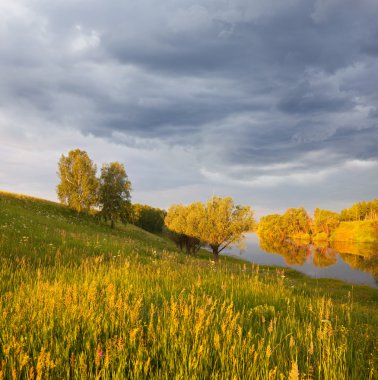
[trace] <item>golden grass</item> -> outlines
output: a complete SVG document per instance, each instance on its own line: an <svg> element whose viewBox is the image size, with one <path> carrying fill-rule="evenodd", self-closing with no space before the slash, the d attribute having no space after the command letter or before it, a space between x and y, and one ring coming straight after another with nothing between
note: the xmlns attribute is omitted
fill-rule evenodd
<svg viewBox="0 0 378 380"><path fill-rule="evenodd" d="M90 218L81 219L66 209L32 199L20 200L8 195L0 194L0 379L124 379L209 379L375 379L377 375L377 304L354 299L359 289L337 293L337 297L323 288L303 284L303 278L295 279L284 270L273 270L222 259L217 265L207 259L191 258L177 253L171 243L131 226L114 231ZM376 300L376 293L372 290L372 300Z"/></svg>

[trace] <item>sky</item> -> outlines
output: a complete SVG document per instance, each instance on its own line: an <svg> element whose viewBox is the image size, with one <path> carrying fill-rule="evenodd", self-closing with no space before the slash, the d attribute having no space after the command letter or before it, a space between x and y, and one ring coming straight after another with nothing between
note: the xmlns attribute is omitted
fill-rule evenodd
<svg viewBox="0 0 378 380"><path fill-rule="evenodd" d="M236 203L251 205L258 216L284 211L290 207L304 207L310 212L317 207L338 211L356 202L378 198L378 0L26 0L0 0L0 189L56 200L57 164L60 156L75 148L84 149L100 170L102 164L116 161L123 162L133 187L132 201L165 208L172 204L206 200L213 195L233 197Z"/></svg>

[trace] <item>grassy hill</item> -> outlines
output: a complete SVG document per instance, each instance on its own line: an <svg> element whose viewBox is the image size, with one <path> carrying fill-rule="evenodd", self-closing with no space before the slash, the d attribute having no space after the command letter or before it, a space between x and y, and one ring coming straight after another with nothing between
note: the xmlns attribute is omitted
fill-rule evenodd
<svg viewBox="0 0 378 380"><path fill-rule="evenodd" d="M351 242L374 243L378 243L378 220L367 220L365 221L361 221L341 222L337 229L332 233L331 240L339 242Z"/></svg>
<svg viewBox="0 0 378 380"><path fill-rule="evenodd" d="M235 260L223 258L215 265L203 251L196 259L177 252L171 242L130 225L117 227L114 231L91 216L80 216L56 203L0 192L0 379L36 378L43 379L91 378L234 379L376 379L378 372L378 291L364 287L354 287L338 281L310 279L288 269L261 268Z"/></svg>

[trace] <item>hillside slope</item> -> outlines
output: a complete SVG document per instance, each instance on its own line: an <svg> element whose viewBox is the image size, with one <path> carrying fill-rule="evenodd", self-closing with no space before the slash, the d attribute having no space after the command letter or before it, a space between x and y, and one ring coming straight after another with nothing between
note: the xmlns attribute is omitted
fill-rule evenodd
<svg viewBox="0 0 378 380"><path fill-rule="evenodd" d="M364 287L353 287L340 282L311 280L292 271L258 267L223 258L217 265L206 257L192 258L177 252L171 242L130 225L113 230L90 216L78 216L66 208L55 203L0 192L0 378L149 378L218 378L269 379L329 378L374 379L377 373L378 291Z"/></svg>
<svg viewBox="0 0 378 380"><path fill-rule="evenodd" d="M331 237L331 241L344 242L370 243L378 243L378 220L367 220L365 221L361 221L341 222L337 229L333 232Z"/></svg>

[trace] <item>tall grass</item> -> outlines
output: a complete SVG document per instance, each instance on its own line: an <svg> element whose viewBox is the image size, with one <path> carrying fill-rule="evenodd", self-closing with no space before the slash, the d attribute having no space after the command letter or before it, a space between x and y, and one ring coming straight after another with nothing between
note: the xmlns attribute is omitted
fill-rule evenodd
<svg viewBox="0 0 378 380"><path fill-rule="evenodd" d="M196 379L377 379L377 291L343 286L336 293L297 277L288 272L223 260L216 264L207 259L192 258L179 254L169 242L131 226L113 231L89 217L81 218L62 207L30 199L20 199L2 194L0 201L0 379L86 379L131 378Z"/></svg>

